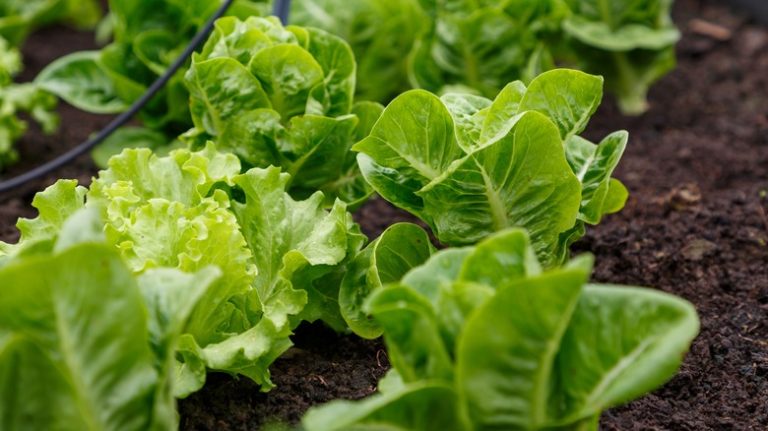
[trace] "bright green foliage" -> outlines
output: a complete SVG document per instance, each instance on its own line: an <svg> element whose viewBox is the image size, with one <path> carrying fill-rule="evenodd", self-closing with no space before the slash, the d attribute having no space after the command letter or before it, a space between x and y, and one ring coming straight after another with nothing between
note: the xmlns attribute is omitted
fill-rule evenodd
<svg viewBox="0 0 768 431"><path fill-rule="evenodd" d="M96 25L101 16L101 10L97 0L5 0L0 3L0 37L7 39L13 46L20 46L29 34L36 28L54 22L65 22L83 28L90 28Z"/></svg>
<svg viewBox="0 0 768 431"><path fill-rule="evenodd" d="M590 258L577 258L561 268L542 272L524 230L512 229L495 234L474 247L439 251L421 266L410 271L399 283L387 285L373 293L365 305L382 327L393 371L379 383L380 394L359 402L337 401L310 411L301 422L308 431L396 429L416 429L429 431L595 429L602 410L630 401L660 386L674 374L699 327L695 310L689 302L658 291L633 287L585 284L591 270Z"/></svg>
<svg viewBox="0 0 768 431"><path fill-rule="evenodd" d="M554 68L554 64L565 64L605 77L608 89L616 95L623 111L629 114L642 113L646 108L646 93L651 84L674 67L674 45L680 36L668 16L672 0L400 0L396 1L370 0L343 2L336 0L294 1L291 19L300 24L319 27L342 37L350 43L358 59L358 95L361 99L387 102L409 82L411 86L440 94L459 91L492 98L510 81L519 79L526 83L542 72Z"/></svg>
<svg viewBox="0 0 768 431"><path fill-rule="evenodd" d="M389 227L350 262L340 288L339 303L341 314L351 330L361 337L372 339L381 336L381 329L363 309L364 302L369 295L386 283L397 282L411 269L423 263L435 251L426 232L416 225L408 223L398 223Z"/></svg>
<svg viewBox="0 0 768 431"><path fill-rule="evenodd" d="M428 18L420 6L418 0L302 0L292 2L290 21L295 24L322 29L337 35L349 42L358 63L356 99L383 102L389 102L400 93L410 88L408 80L408 54L416 41L427 28Z"/></svg>
<svg viewBox="0 0 768 431"><path fill-rule="evenodd" d="M75 53L63 57L49 65L35 80L39 85L73 105L89 112L102 113L117 113L123 111L143 94L147 89L171 64L220 4L208 0L109 0L110 13L102 27L113 31L113 41L100 51ZM141 113L141 119L148 128L167 134L166 144L190 126L188 102L189 96L183 84L183 71L173 77L169 82ZM263 5L247 0L238 0L229 10L228 14L242 17L263 13ZM133 146L130 140L122 141L121 147L115 137L112 142L113 154L119 153L119 148Z"/></svg>
<svg viewBox="0 0 768 431"><path fill-rule="evenodd" d="M581 69L589 72L602 74L606 79L607 88L617 96L621 109L628 114L639 114L647 109L646 95L651 84L675 67L674 46L681 36L669 17L672 0L616 0L612 1L590 0L566 0L573 12L563 25L564 32L573 40L571 44L576 62Z"/></svg>
<svg viewBox="0 0 768 431"><path fill-rule="evenodd" d="M208 139L215 141L220 149L235 153L247 167L280 166L291 175L289 188L293 196L305 197L317 190L323 191L330 205L337 196L350 204L364 200L371 193L360 175L353 155L349 150L353 143L367 134L383 108L371 102L353 104L355 81L355 61L349 46L339 38L317 29L296 27L283 27L276 18L252 18L242 21L232 17L218 20L214 32L199 54L194 55L192 65L186 75L186 83L191 95L190 106L195 127L183 137L194 147L202 147Z"/></svg>
<svg viewBox="0 0 768 431"><path fill-rule="evenodd" d="M0 171L18 160L18 154L12 145L27 131L27 122L19 118L19 114L26 114L38 122L45 133L53 133L58 126L58 117L54 112L57 102L55 97L34 84L13 84L12 79L23 68L18 48L35 28L54 22L66 22L83 28L94 27L102 14L97 0L6 0L0 3Z"/></svg>
<svg viewBox="0 0 768 431"><path fill-rule="evenodd" d="M11 430L171 430L179 427L172 394L174 377L174 353L179 337L192 309L220 272L211 267L192 274L168 269L149 270L137 276L126 267L115 248L104 244L97 231L87 240L83 231L89 229L88 218L94 215L80 212L64 227L59 240L12 258L0 270L0 385L0 428Z"/></svg>
<svg viewBox="0 0 768 431"><path fill-rule="evenodd" d="M300 321L321 319L339 331L346 327L339 311L337 297L346 262L358 253L365 240L342 202L336 202L329 212L323 208L324 196L319 192L302 201L295 201L285 191L289 178L277 168L251 169L242 175L239 161L234 155L219 153L208 147L198 153L180 149L165 157L157 157L147 149L127 150L109 160L109 169L100 173L88 191L72 181L60 181L36 197L33 203L41 214L34 220L20 220L18 224L22 237L18 245L0 245L0 255L7 261L45 246L58 235L65 220L84 205L99 212L96 223L110 245L119 250L130 270L137 274L144 274L156 268L173 268L192 274L211 265L220 268L223 274L204 292L181 332L177 351L175 395L184 396L202 387L208 369L245 375L262 385L265 390L271 388L268 366L291 345L288 337Z"/></svg>
<svg viewBox="0 0 768 431"><path fill-rule="evenodd" d="M527 88L519 81L509 84L493 101L477 96L462 94L448 94L440 98L422 90L408 92L394 100L386 109L368 137L354 146L363 176L381 196L425 221L441 242L452 245L473 244L493 232L512 226L524 227L529 231L539 258L548 267L562 262L566 257L568 245L584 233L583 223L598 223L602 215L620 210L626 199L626 191L620 183L610 177L625 147L627 136L625 132L616 132L597 145L578 137L602 99L602 79L576 71L555 70L540 75Z"/></svg>
<svg viewBox="0 0 768 431"><path fill-rule="evenodd" d="M8 85L14 76L22 70L21 56L18 50L10 45L8 41L0 36L0 87Z"/></svg>

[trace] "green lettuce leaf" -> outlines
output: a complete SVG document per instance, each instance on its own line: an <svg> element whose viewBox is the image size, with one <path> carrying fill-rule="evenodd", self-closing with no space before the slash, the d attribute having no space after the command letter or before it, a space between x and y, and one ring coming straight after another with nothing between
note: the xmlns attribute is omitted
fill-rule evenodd
<svg viewBox="0 0 768 431"><path fill-rule="evenodd" d="M426 232L416 225L408 223L398 223L389 227L350 262L340 287L339 304L342 316L351 330L361 337L372 339L381 336L381 330L378 325L363 309L364 300L374 291L380 288L386 283L393 283L398 281L410 270L424 263L435 250Z"/></svg>
<svg viewBox="0 0 768 431"><path fill-rule="evenodd" d="M280 166L292 176L287 187L295 198L307 198L319 189L327 197L325 204L330 207L336 197L355 205L362 203L372 192L361 178L354 157L348 152L354 142L367 134L383 108L373 103L353 104L356 66L351 48L339 38L321 30L294 26L284 27L274 18L251 18L244 21L233 18L224 18L217 21L214 31L200 53L196 54L184 80L191 94L190 105L195 126L182 137L193 148L200 148L209 140L215 140L219 149L236 154L246 167Z"/></svg>
<svg viewBox="0 0 768 431"><path fill-rule="evenodd" d="M0 393L1 402L0 421L3 429L25 430L50 429L73 430L119 429L132 430L163 430L177 428L178 420L175 410L173 365L175 348L190 311L220 272L212 267L190 275L174 270L151 270L137 277L126 267L115 247L86 240L57 245L56 251L15 257L0 270L4 282L0 294ZM87 215L81 212L63 226L62 238L81 235Z"/></svg>
<svg viewBox="0 0 768 431"><path fill-rule="evenodd" d="M292 2L291 8L291 22L301 26L316 27L341 37L349 43L357 61L357 84L356 95L357 99L387 103L401 92L410 88L408 77L408 54L424 29L427 18L417 0L360 0L352 2L341 0L309 0Z"/></svg>
<svg viewBox="0 0 768 431"><path fill-rule="evenodd" d="M439 2L435 1L422 1L431 17L431 30L420 38L411 55L410 74L413 85L433 92L444 93L458 91L493 97L511 80L520 79L528 81L541 72L554 67L550 46L555 47L560 21L568 12L560 0L535 1L525 0L485 1L476 2L462 1Z"/></svg>
<svg viewBox="0 0 768 431"><path fill-rule="evenodd" d="M216 9L217 3L204 0L181 1L177 0L110 0L108 17L101 26L111 33L112 42L99 51L77 52L63 57L46 67L35 81L42 87L71 104L88 112L103 113L123 112L144 93L151 84L167 69ZM190 127L189 95L184 85L183 72L179 72L167 83L139 114L144 125L165 135L166 143L172 142L179 132ZM257 1L237 0L227 13L231 15L243 17L262 13L263 7ZM58 0L78 10L79 16L84 17L85 5L95 1Z"/></svg>
<svg viewBox="0 0 768 431"><path fill-rule="evenodd" d="M670 19L671 0L625 0L609 2L601 2L597 0L566 0L573 14L563 22L563 32L571 38L570 45L575 54L576 63L583 70L605 76L607 88L615 94L623 113L639 115L647 109L647 93L650 85L675 67L674 46L681 36Z"/></svg>
<svg viewBox="0 0 768 431"><path fill-rule="evenodd" d="M578 137L599 104L602 94L602 79L571 70L554 70L540 75L527 87L520 82L509 84L493 101L477 96L462 94L447 94L440 99L425 91L411 91L399 97L388 106L368 137L354 146L363 176L381 196L425 221L442 243L454 245L474 244L491 233L512 226L524 227L529 231L539 258L548 267L565 259L568 244L583 233L578 223L598 223L602 215L620 210L626 198L626 189L610 177L620 158L626 144L626 133L612 134L598 146Z"/></svg>
<svg viewBox="0 0 768 431"><path fill-rule="evenodd" d="M0 171L17 161L19 156L13 144L27 131L28 123L20 117L22 114L31 118L37 122L44 133L51 134L58 128L59 118L55 111L57 104L56 98L36 85L31 83L17 84L13 83L3 84L3 76L2 66L0 66ZM0 58L4 54L0 52Z"/></svg>
<svg viewBox="0 0 768 431"><path fill-rule="evenodd" d="M324 197L320 191L303 201L296 201L285 191L290 178L278 168L252 169L242 174L237 156L217 152L211 145L199 152L178 150L165 157L158 157L147 149L130 149L110 159L108 169L101 172L87 191L72 181L60 181L36 197L34 204L41 214L35 219L18 221L23 236L17 245L2 244L0 266L18 256L49 252L56 241L68 243L80 240L82 235L63 236L65 220L84 206L96 212L95 220L80 221L81 226L94 225L107 243L119 251L130 271L142 275L171 268L191 275L211 266L219 268L223 275L210 283L191 309L181 328L177 328L179 342L174 356L175 396L185 396L204 385L207 369L246 375L267 390L272 387L268 366L291 345L289 337L300 321L322 320L338 331L347 328L338 306L339 287L349 261L359 252L366 240L341 201L337 201L330 210L324 209Z"/></svg>
<svg viewBox="0 0 768 431"><path fill-rule="evenodd" d="M667 294L644 288L586 284L593 262L589 256L575 259L558 268L542 271L526 232L517 228L498 232L471 248L438 251L422 266L414 269L399 282L374 291L365 305L381 325L394 371L380 382L380 393L360 402L338 401L310 410L301 422L306 430L347 429L423 429L482 430L597 429L601 411L637 398L663 384L675 373L700 326L692 304ZM450 423L432 429L435 411L449 412Z"/></svg>

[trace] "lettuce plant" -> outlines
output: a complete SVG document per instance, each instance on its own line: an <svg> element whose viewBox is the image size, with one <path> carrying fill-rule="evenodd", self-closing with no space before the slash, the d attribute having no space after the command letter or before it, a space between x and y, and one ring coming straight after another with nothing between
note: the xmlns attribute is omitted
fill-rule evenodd
<svg viewBox="0 0 768 431"><path fill-rule="evenodd" d="M191 312L220 273L216 268L207 268L188 274L172 269L150 269L138 275L128 269L115 246L106 245L98 230L92 230L94 213L80 212L63 226L58 239L38 242L36 246L6 261L0 269L0 394L0 428L11 430L170 430L178 427L173 390L175 349Z"/></svg>
<svg viewBox="0 0 768 431"><path fill-rule="evenodd" d="M412 54L410 73L414 86L441 93L459 90L493 98L509 81L520 79L526 82L545 70L553 68L552 51L557 45L554 41L559 32L559 24L568 11L561 0L447 1L422 0L431 18L431 30L420 38Z"/></svg>
<svg viewBox="0 0 768 431"><path fill-rule="evenodd" d="M602 99L602 78L576 71L555 70L540 75L527 87L518 81L507 85L494 101L468 94L447 94L441 98L422 90L413 90L398 97L385 110L368 137L354 146L363 175L377 193L395 205L412 213L426 222L441 242L450 245L473 244L494 232L513 225L529 230L536 253L545 266L553 266L565 260L568 245L584 233L584 224L597 224L603 215L623 208L627 193L622 183L610 177L625 149L627 132L614 132L596 145L578 136Z"/></svg>
<svg viewBox="0 0 768 431"><path fill-rule="evenodd" d="M294 1L292 20L303 25L317 26L345 38L352 45L359 63L358 97L387 103L398 89L402 92L404 83L440 94L460 91L493 98L510 80L520 79L526 83L542 72L563 64L605 77L607 88L616 95L621 109L628 114L642 113L647 107L645 98L649 86L674 67L674 45L680 36L668 16L672 0L517 0L441 1L429 0L391 1L365 0L341 7L336 0ZM406 52L410 52L405 67L401 67Z"/></svg>
<svg viewBox="0 0 768 431"><path fill-rule="evenodd" d="M177 396L185 396L203 385L207 370L218 370L247 376L268 389L273 386L269 378L268 366L291 345L288 337L301 320L322 320L339 331L346 327L338 309L338 290L347 261L357 254L365 240L342 202L336 202L330 210L324 210L324 196L319 192L302 201L293 200L286 192L288 176L275 167L264 169L255 168L241 174L241 165L235 155L218 153L210 146L199 152L178 150L165 157L157 157L147 149L127 150L110 160L108 170L100 172L88 191L73 181L60 181L36 197L33 204L39 210L39 217L17 223L23 237L17 245L0 244L0 263L33 250L57 237L66 218L84 206L97 211L97 223L108 244L117 249L132 273L143 274L155 268L173 268L192 274L212 265L219 268L223 275L204 291L181 332L177 347L174 391Z"/></svg>
<svg viewBox="0 0 768 431"><path fill-rule="evenodd" d="M118 113L123 111L146 92L147 88L168 68L217 7L219 3L206 0L109 0L110 12L101 28L110 30L114 40L101 50L78 52L63 57L48 65L35 80L39 85L77 108L94 113ZM183 73L178 73L152 100L141 113L140 117L145 127L165 133L165 146L190 126L188 95L183 83ZM243 17L264 12L264 5L247 0L237 0L229 10L229 14ZM131 147L133 142L125 139L122 146ZM114 147L120 147L113 139Z"/></svg>
<svg viewBox="0 0 768 431"><path fill-rule="evenodd" d="M56 98L38 86L30 83L16 84L12 83L13 77L22 70L21 56L17 49L34 29L53 22L66 22L82 28L94 27L102 14L97 0L41 0L25 1L11 0L0 2L0 171L18 160L18 154L13 145L27 131L27 122L19 118L20 114L26 115L38 122L45 133L53 133L58 126L58 118L54 112L57 104Z"/></svg>
<svg viewBox="0 0 768 431"><path fill-rule="evenodd" d="M15 0L7 0L0 3L0 37L7 39L13 46L20 46L29 34L36 28L54 22L66 22L82 28L89 28L96 25L101 15L101 11L98 0L33 0L29 1Z"/></svg>
<svg viewBox="0 0 768 431"><path fill-rule="evenodd" d="M217 21L214 31L200 53L194 55L192 64L186 75L186 83L190 93L190 107L195 127L182 137L196 149L209 140L215 140L219 149L236 154L246 167L280 166L291 175L289 189L294 196L303 197L321 189L331 203L337 197L351 203L363 200L371 193L359 173L354 155L349 150L352 144L366 135L383 108L371 102L353 104L356 66L351 49L343 40L321 30L291 26L284 28L277 19L252 17L244 21L233 18L224 18Z"/></svg>
<svg viewBox="0 0 768 431"><path fill-rule="evenodd" d="M681 36L669 17L672 0L627 0L608 2L596 0L566 0L572 13L563 23L564 32L572 39L570 44L577 65L583 70L605 76L607 88L616 95L620 107L625 113L636 114L644 112L647 108L646 96L650 85L675 67L674 46Z"/></svg>
<svg viewBox="0 0 768 431"><path fill-rule="evenodd" d="M19 51L9 44L9 42L0 36L0 171L18 159L18 154L13 145L15 141L23 135L27 129L27 122L20 118L19 114L26 114L39 123L45 133L52 133L58 127L58 117L54 112L57 102L55 97L43 91L35 85L30 83L18 84L12 82L13 77L22 70L21 57Z"/></svg>
<svg viewBox="0 0 768 431"><path fill-rule="evenodd" d="M357 82L356 99L386 103L410 87L408 75L408 55L415 43L428 28L429 19L417 0L357 0L352 2L343 0L303 0L292 2L290 22L298 25L319 28L337 35L349 42L357 61Z"/></svg>
<svg viewBox="0 0 768 431"><path fill-rule="evenodd" d="M393 370L379 383L379 393L363 401L338 401L310 410L301 423L309 431L394 429L443 430L597 430L601 411L632 400L661 385L674 374L698 329L698 318L692 304L662 292L634 287L586 284L592 267L590 257L577 258L558 269L543 271L524 231L512 228L495 234L473 247L444 250L432 255L424 264L409 271L402 280L375 291L366 302L366 307L382 327Z"/></svg>

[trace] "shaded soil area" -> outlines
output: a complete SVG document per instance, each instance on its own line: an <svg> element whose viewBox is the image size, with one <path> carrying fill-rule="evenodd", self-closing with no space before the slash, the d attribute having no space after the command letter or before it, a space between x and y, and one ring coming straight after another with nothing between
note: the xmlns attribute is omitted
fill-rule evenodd
<svg viewBox="0 0 768 431"><path fill-rule="evenodd" d="M588 135L595 140L616 129L630 130L630 144L616 175L629 187L632 196L622 213L607 218L575 246L575 252L590 252L596 255L595 281L650 286L682 296L696 304L703 327L679 374L665 386L642 399L604 413L601 428L609 430L768 430L768 196L768 29L756 25L713 0L677 0L674 16L684 35L678 49L679 67L651 90L651 110L639 118L624 118L608 100L592 121ZM338 335L318 325L301 326L294 337L295 347L275 363L272 372L277 388L265 395L249 380L211 374L204 390L179 403L183 430L254 430L274 420L296 422L308 407L334 398L359 398L374 392L377 379L387 370L388 362L381 343ZM10 174L21 172L78 143L106 122L104 117L83 115L63 105L63 129L57 136L47 138L34 129L21 144L23 164L13 168ZM17 216L34 214L28 206L32 193L58 177L76 177L87 182L95 169L85 160L9 196L0 196L0 240L14 240L13 224ZM90 36L55 28L36 35L25 47L29 74L63 52L90 47ZM414 219L376 199L358 211L357 218L369 235L375 236L393 222Z"/></svg>
<svg viewBox="0 0 768 431"><path fill-rule="evenodd" d="M55 134L50 136L45 135L34 121L28 120L29 130L17 145L20 155L20 162L0 173L0 179L7 179L23 173L52 159L88 139L89 135L103 128L112 117L85 113L61 101L58 110L61 120L61 126ZM35 32L25 43L22 50L25 66L24 71L15 79L19 82L31 81L48 64L67 53L85 50L97 49L92 33L78 31L62 26L53 26ZM60 169L40 179L26 184L18 190L6 193L0 193L0 240L15 241L19 235L14 227L16 219L20 216L28 217L33 216L35 212L28 206L35 193L53 183L60 178L75 178L85 185L90 183L91 176L96 173L96 168L92 163L89 155L84 155L71 164Z"/></svg>

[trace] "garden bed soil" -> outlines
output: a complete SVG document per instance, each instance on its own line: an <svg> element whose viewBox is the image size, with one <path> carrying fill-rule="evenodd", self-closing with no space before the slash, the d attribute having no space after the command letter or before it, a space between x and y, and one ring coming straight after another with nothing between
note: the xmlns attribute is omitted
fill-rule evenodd
<svg viewBox="0 0 768 431"><path fill-rule="evenodd" d="M768 430L768 188L768 32L713 0L677 0L674 16L684 35L678 47L679 68L651 89L651 111L638 118L623 118L608 100L596 115L587 134L595 140L616 129L630 130L630 145L616 174L632 192L625 210L606 219L575 246L575 251L596 254L595 281L650 286L679 295L695 303L703 326L678 375L655 393L604 414L600 426L608 430ZM266 394L248 380L211 373L204 389L179 403L182 430L255 430L272 421L297 422L307 407L335 398L359 398L374 393L376 382L389 367L382 343L337 335L317 324L301 326L294 337L295 345L272 369L276 389ZM107 121L104 117L86 115L62 105L63 131L52 137L44 137L34 127L20 145L23 161L7 174L20 173L82 141ZM86 158L48 177L0 198L0 240L15 240L17 235L12 226L17 217L35 214L28 206L33 192L61 177L80 178L85 184L96 170ZM25 47L28 77L55 57L69 51L91 47L90 36L55 27L34 36ZM356 216L368 235L375 236L394 221L413 219L380 200L371 201Z"/></svg>

